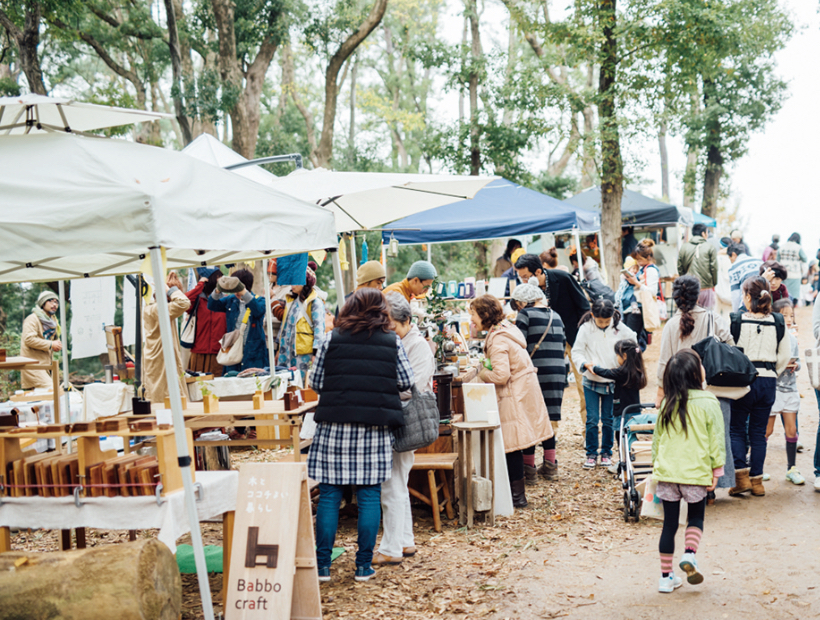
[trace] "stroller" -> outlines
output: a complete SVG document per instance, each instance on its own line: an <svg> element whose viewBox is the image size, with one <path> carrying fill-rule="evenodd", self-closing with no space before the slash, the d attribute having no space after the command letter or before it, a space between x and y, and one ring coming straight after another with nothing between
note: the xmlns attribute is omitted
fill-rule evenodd
<svg viewBox="0 0 820 620"><path fill-rule="evenodd" d="M657 414L645 413L641 415L640 410L656 408L652 402L638 405L631 405L625 408L621 415L620 430L618 475L621 479L624 492L624 519L627 523L631 521L639 522L642 497L637 488L637 484L652 474L652 457L651 450L652 436L657 418Z"/></svg>

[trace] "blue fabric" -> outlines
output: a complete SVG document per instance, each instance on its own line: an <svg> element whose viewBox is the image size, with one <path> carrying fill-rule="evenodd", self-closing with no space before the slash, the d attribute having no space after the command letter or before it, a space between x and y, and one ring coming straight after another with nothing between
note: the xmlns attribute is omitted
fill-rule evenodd
<svg viewBox="0 0 820 620"><path fill-rule="evenodd" d="M488 184L471 199L464 199L397 220L384 229L383 236L384 243L388 243L391 237L395 237L400 243L454 242L496 238L570 230L575 226L584 231L597 231L600 227L600 215L585 209L578 209L559 200L503 179L498 179Z"/></svg>
<svg viewBox="0 0 820 620"><path fill-rule="evenodd" d="M750 385L750 392L740 399L732 401L731 412L731 427L732 453L736 470L746 468L746 432L748 424L748 442L750 446L750 476L757 476L762 475L767 450L766 433L769 417L776 396L776 379L772 377L759 377Z"/></svg>
<svg viewBox="0 0 820 620"><path fill-rule="evenodd" d="M680 211L676 206L653 199L631 190L624 189L621 205L622 226L644 227L653 226L673 226L680 223L690 226L694 225L691 218ZM601 207L601 196L600 187L593 187L565 200L570 205L600 213Z"/></svg>
<svg viewBox="0 0 820 620"><path fill-rule="evenodd" d="M370 567L381 518L381 485L356 486L358 513L358 547L356 555L356 567ZM344 486L321 483L319 487L320 493L317 510L316 522L317 567L321 569L331 567L331 557L337 531L340 505L343 494Z"/></svg>
<svg viewBox="0 0 820 620"><path fill-rule="evenodd" d="M603 394L584 385L584 393L586 404L587 414L585 440L586 456L594 458L598 456L599 445L598 426L600 421L602 427L602 436L600 442L600 456L605 457L611 457L614 438L613 431L613 415L614 397L613 393Z"/></svg>
<svg viewBox="0 0 820 620"><path fill-rule="evenodd" d="M243 359L241 365L226 367L225 372L244 370L248 368L263 368L269 366L266 339L263 327L265 316L265 297L256 296L248 303L251 313L248 321L247 336L244 348ZM208 299L207 308L213 312L221 312L226 313L226 323L229 327L237 324L240 302L236 296L232 294L216 298L219 294L216 289Z"/></svg>
<svg viewBox="0 0 820 620"><path fill-rule="evenodd" d="M308 253L296 254L277 258L277 284L281 286L306 285L306 272L308 264Z"/></svg>
<svg viewBox="0 0 820 620"><path fill-rule="evenodd" d="M707 227L716 228L717 224L715 219L700 213L694 212L693 214L694 220L694 224L703 224L707 226Z"/></svg>

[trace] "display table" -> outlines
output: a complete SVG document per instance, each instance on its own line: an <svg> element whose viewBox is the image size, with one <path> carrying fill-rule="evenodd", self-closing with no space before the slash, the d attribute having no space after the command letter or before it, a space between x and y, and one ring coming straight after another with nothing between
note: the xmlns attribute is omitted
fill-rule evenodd
<svg viewBox="0 0 820 620"><path fill-rule="evenodd" d="M219 377L201 381L194 380L187 383L189 402L202 402L201 383L214 395L223 400L251 400L253 394L258 389L257 385L267 383L270 379L268 375L257 377ZM289 383L290 372L275 374L282 379L279 386L275 391L273 399L280 399Z"/></svg>
<svg viewBox="0 0 820 620"><path fill-rule="evenodd" d="M83 390L83 401L82 418L78 421L91 422L100 417L106 417L118 415L132 410L132 399L135 393L132 385L118 382L110 384L98 383L87 384Z"/></svg>
<svg viewBox="0 0 820 620"><path fill-rule="evenodd" d="M19 414L19 421L22 426L36 425L38 421L43 424L52 424L56 422L54 405L53 400L32 400L34 401L20 402L8 401L0 404L0 414L8 414L13 410L17 410ZM83 414L83 396L77 392L69 392L69 398L70 408L67 416L63 413L63 418L67 417L66 423L72 423L81 421ZM56 447L56 440L38 438L34 443L34 447L37 452L42 452Z"/></svg>

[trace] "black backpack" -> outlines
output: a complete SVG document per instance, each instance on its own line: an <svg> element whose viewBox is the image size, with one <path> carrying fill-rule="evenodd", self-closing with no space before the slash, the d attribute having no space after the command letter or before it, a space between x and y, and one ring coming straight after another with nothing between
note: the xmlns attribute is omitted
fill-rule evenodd
<svg viewBox="0 0 820 620"><path fill-rule="evenodd" d="M724 387L747 387L757 378L758 370L740 348L719 341L714 335L714 317L710 316L709 336L693 345L693 350L700 356L705 372L707 385ZM733 314L732 332L735 339L740 336L734 336L734 316Z"/></svg>
<svg viewBox="0 0 820 620"><path fill-rule="evenodd" d="M731 313L731 333L734 339L735 343L739 342L741 331L741 327L742 323L770 326L768 321L753 319L743 319L741 311L736 313ZM786 328L785 321L782 315L778 313L772 313L776 330L777 341L778 347L786 333Z"/></svg>
<svg viewBox="0 0 820 620"><path fill-rule="evenodd" d="M601 298L606 299L614 303L615 301L615 292L600 279L593 280L585 280L581 281L580 285L590 302L591 303Z"/></svg>

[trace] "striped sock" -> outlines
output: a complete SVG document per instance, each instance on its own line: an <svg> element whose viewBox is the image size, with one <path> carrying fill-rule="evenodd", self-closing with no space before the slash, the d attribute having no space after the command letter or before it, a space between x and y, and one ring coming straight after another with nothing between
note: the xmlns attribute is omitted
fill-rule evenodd
<svg viewBox="0 0 820 620"><path fill-rule="evenodd" d="M555 448L550 450L544 450L544 460L551 463L555 463L556 461L556 452Z"/></svg>
<svg viewBox="0 0 820 620"><path fill-rule="evenodd" d="M685 534L685 551L687 552L696 553L703 533L702 530L696 527L687 527Z"/></svg>
<svg viewBox="0 0 820 620"><path fill-rule="evenodd" d="M673 572L673 565L674 563L673 554L665 554L661 553L660 556L661 569L663 577L668 577L669 573Z"/></svg>
<svg viewBox="0 0 820 620"><path fill-rule="evenodd" d="M531 467L535 467L535 454L527 455L529 454L524 454L523 457L524 464L529 466Z"/></svg>

